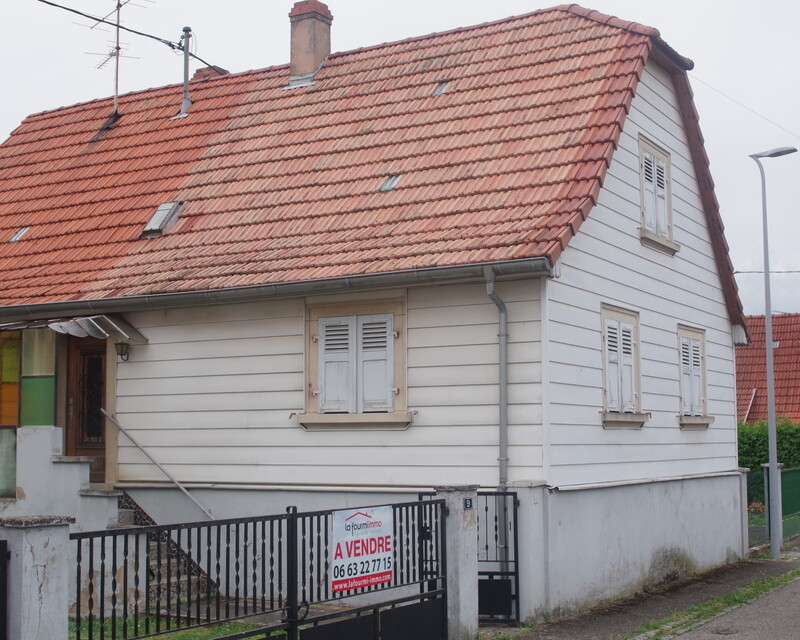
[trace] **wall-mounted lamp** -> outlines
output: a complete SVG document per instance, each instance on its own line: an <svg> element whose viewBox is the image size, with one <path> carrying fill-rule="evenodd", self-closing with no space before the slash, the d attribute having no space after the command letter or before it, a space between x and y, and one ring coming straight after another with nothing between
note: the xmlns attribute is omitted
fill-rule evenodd
<svg viewBox="0 0 800 640"><path fill-rule="evenodd" d="M116 342L115 345L115 349L117 354L122 361L127 361L129 356L129 349L130 345L126 342Z"/></svg>

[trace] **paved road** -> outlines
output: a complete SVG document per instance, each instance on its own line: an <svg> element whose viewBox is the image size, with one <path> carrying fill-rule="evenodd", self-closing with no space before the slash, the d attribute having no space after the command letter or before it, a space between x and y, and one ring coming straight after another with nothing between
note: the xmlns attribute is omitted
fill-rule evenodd
<svg viewBox="0 0 800 640"><path fill-rule="evenodd" d="M679 636L679 640L721 640L725 638L734 638L738 640L800 640L800 579L786 585L750 603L732 610L686 633Z"/></svg>

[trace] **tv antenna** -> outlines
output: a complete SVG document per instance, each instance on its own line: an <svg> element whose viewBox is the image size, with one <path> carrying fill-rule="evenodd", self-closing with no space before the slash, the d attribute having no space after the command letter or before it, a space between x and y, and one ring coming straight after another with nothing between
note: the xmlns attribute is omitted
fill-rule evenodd
<svg viewBox="0 0 800 640"><path fill-rule="evenodd" d="M111 48L106 54L90 54L103 56L103 60L96 66L97 70L103 68L110 61L114 60L114 78L113 113L118 114L119 96L120 57L134 58L134 56L122 56L123 44L120 40L121 22L121 11L123 7L129 4L133 6L142 7L142 5L135 4L130 0L114 0L115 4L115 9L99 19L96 19L94 24L90 25L84 25L91 29L96 29L102 24L109 24L109 18L114 17L113 25L115 34ZM153 4L154 0L144 0Z"/></svg>

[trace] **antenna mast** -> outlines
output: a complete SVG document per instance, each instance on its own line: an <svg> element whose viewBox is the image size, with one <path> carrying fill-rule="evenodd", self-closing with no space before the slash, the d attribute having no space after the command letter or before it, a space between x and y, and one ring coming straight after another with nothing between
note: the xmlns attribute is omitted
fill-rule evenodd
<svg viewBox="0 0 800 640"><path fill-rule="evenodd" d="M120 24L122 3L121 0L117 0L116 5L115 48L114 46L115 68L114 103L113 115L118 115L119 91L120 52Z"/></svg>

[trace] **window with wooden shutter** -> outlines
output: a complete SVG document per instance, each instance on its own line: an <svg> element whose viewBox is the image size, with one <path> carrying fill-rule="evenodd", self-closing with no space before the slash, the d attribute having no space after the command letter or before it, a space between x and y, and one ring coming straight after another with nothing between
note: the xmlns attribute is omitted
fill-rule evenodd
<svg viewBox="0 0 800 640"><path fill-rule="evenodd" d="M298 423L307 430L366 429L405 430L413 422L413 414L407 408L405 335L406 304L405 297L379 298L366 294L350 299L309 301L306 308L305 411L296 414Z"/></svg>
<svg viewBox="0 0 800 640"><path fill-rule="evenodd" d="M605 318L606 360L606 408L610 411L621 411L620 376L620 340L619 321L609 318Z"/></svg>
<svg viewBox="0 0 800 640"><path fill-rule="evenodd" d="M319 350L319 411L325 413L361 413L393 411L394 332L392 313L370 315L327 318L321 318L319 322L321 344Z"/></svg>
<svg viewBox="0 0 800 640"><path fill-rule="evenodd" d="M679 246L672 241L671 182L669 154L647 140L640 138L640 174L642 218L641 236L644 243L674 255L679 250Z"/></svg>
<svg viewBox="0 0 800 640"><path fill-rule="evenodd" d="M685 328L681 328L679 332L680 348L680 379L681 401L681 415L686 416L701 416L705 414L704 346L702 332Z"/></svg>
<svg viewBox="0 0 800 640"><path fill-rule="evenodd" d="M636 409L635 358L635 334L633 324L613 318L605 318L606 360L606 407L608 411L633 413Z"/></svg>
<svg viewBox="0 0 800 640"><path fill-rule="evenodd" d="M392 317L389 313L384 315L360 316L358 320L359 343L358 362L359 381L358 388L359 412L389 412L393 410L393 339Z"/></svg>
<svg viewBox="0 0 800 640"><path fill-rule="evenodd" d="M353 413L356 409L356 391L355 384L357 347L356 334L356 317L320 318L319 377L319 408L321 412L342 413Z"/></svg>
<svg viewBox="0 0 800 640"><path fill-rule="evenodd" d="M607 428L640 428L650 415L640 413L639 390L638 315L616 308L603 308L602 316L603 321L604 393L605 406L603 413L603 426Z"/></svg>
<svg viewBox="0 0 800 640"><path fill-rule="evenodd" d="M631 323L620 322L620 383L621 411L627 413L633 413L636 409L636 395L634 377L635 373L634 358L634 329Z"/></svg>

